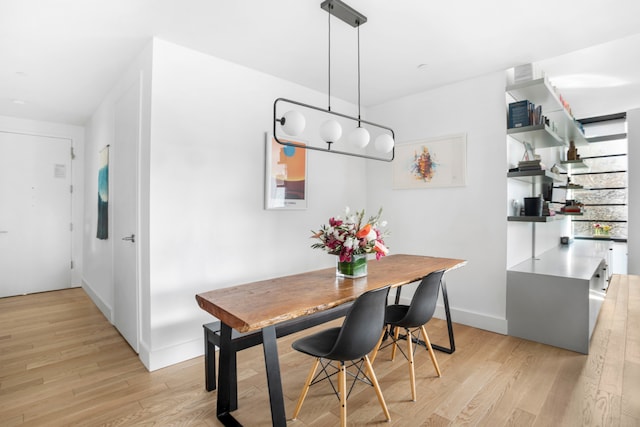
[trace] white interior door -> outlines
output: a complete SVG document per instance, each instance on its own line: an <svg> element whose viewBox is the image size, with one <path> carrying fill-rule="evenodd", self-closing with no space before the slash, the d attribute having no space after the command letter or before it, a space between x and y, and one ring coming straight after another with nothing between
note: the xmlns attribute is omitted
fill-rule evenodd
<svg viewBox="0 0 640 427"><path fill-rule="evenodd" d="M140 84L136 83L117 101L115 112L115 141L110 151L113 191L109 198L112 202L114 250L114 325L135 351L139 352L139 310L138 241L138 156L140 133Z"/></svg>
<svg viewBox="0 0 640 427"><path fill-rule="evenodd" d="M68 288L71 283L71 140L5 132L0 132L0 297L17 295Z"/></svg>

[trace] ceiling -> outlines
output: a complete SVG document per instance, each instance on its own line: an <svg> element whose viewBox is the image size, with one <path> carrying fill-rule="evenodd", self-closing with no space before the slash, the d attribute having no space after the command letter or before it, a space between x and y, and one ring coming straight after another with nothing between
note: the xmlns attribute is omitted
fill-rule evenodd
<svg viewBox="0 0 640 427"><path fill-rule="evenodd" d="M277 76L326 93L327 89L327 13L320 9L321 0L60 0L0 0L0 115L71 124L83 126L126 67L154 36ZM640 107L640 26L638 22L640 3L635 0L539 0L535 2L516 0L403 1L348 0L348 4L369 18L360 28L362 106L370 106L425 90L531 62L538 63L572 105L576 117L602 115ZM357 30L334 18L331 22L331 94L356 103L357 99Z"/></svg>

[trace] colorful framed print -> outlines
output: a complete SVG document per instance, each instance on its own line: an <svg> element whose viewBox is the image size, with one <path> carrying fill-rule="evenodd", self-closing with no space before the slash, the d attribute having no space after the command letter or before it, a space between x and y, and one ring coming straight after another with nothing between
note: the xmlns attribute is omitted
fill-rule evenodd
<svg viewBox="0 0 640 427"><path fill-rule="evenodd" d="M270 133L266 137L265 186L265 209L307 209L307 149L279 144ZM304 144L304 142L296 140L296 144Z"/></svg>
<svg viewBox="0 0 640 427"><path fill-rule="evenodd" d="M393 189L400 189L453 187L466 185L466 134L458 134L449 136L426 139L409 143L395 145L395 158L393 162Z"/></svg>

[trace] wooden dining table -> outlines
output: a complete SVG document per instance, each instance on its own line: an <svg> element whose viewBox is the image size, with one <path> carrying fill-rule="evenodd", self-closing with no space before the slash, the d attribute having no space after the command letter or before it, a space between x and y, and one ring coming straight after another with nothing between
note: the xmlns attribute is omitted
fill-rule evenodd
<svg viewBox="0 0 640 427"><path fill-rule="evenodd" d="M368 261L368 274L360 278L337 277L335 268L329 268L217 289L195 295L199 307L220 320L219 371L217 405L217 417L225 425L241 425L231 414L237 407L237 379L236 352L232 338L234 329L238 333L254 333L261 334L270 401L272 424L276 426L286 426L286 419L277 348L278 328L288 324L290 329L301 330L315 325L318 317L324 322L323 314L334 312L349 303L365 292L389 285L394 288L420 280L434 271L443 270L447 271L466 265L466 260L426 256L398 254ZM450 342L448 348L434 345L433 347L451 353L455 350L446 286L443 275L441 286ZM398 302L400 294L399 289L395 296Z"/></svg>

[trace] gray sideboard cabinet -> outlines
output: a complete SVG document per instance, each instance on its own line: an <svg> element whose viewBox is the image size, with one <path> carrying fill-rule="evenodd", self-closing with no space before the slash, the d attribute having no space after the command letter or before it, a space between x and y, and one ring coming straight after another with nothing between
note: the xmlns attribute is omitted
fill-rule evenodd
<svg viewBox="0 0 640 427"><path fill-rule="evenodd" d="M608 272L607 259L609 242L576 242L569 246L562 246L548 251L535 258L531 258L514 266L507 270L507 308L508 334L514 336L582 353L588 354L590 339L594 329L600 309L606 294Z"/></svg>

